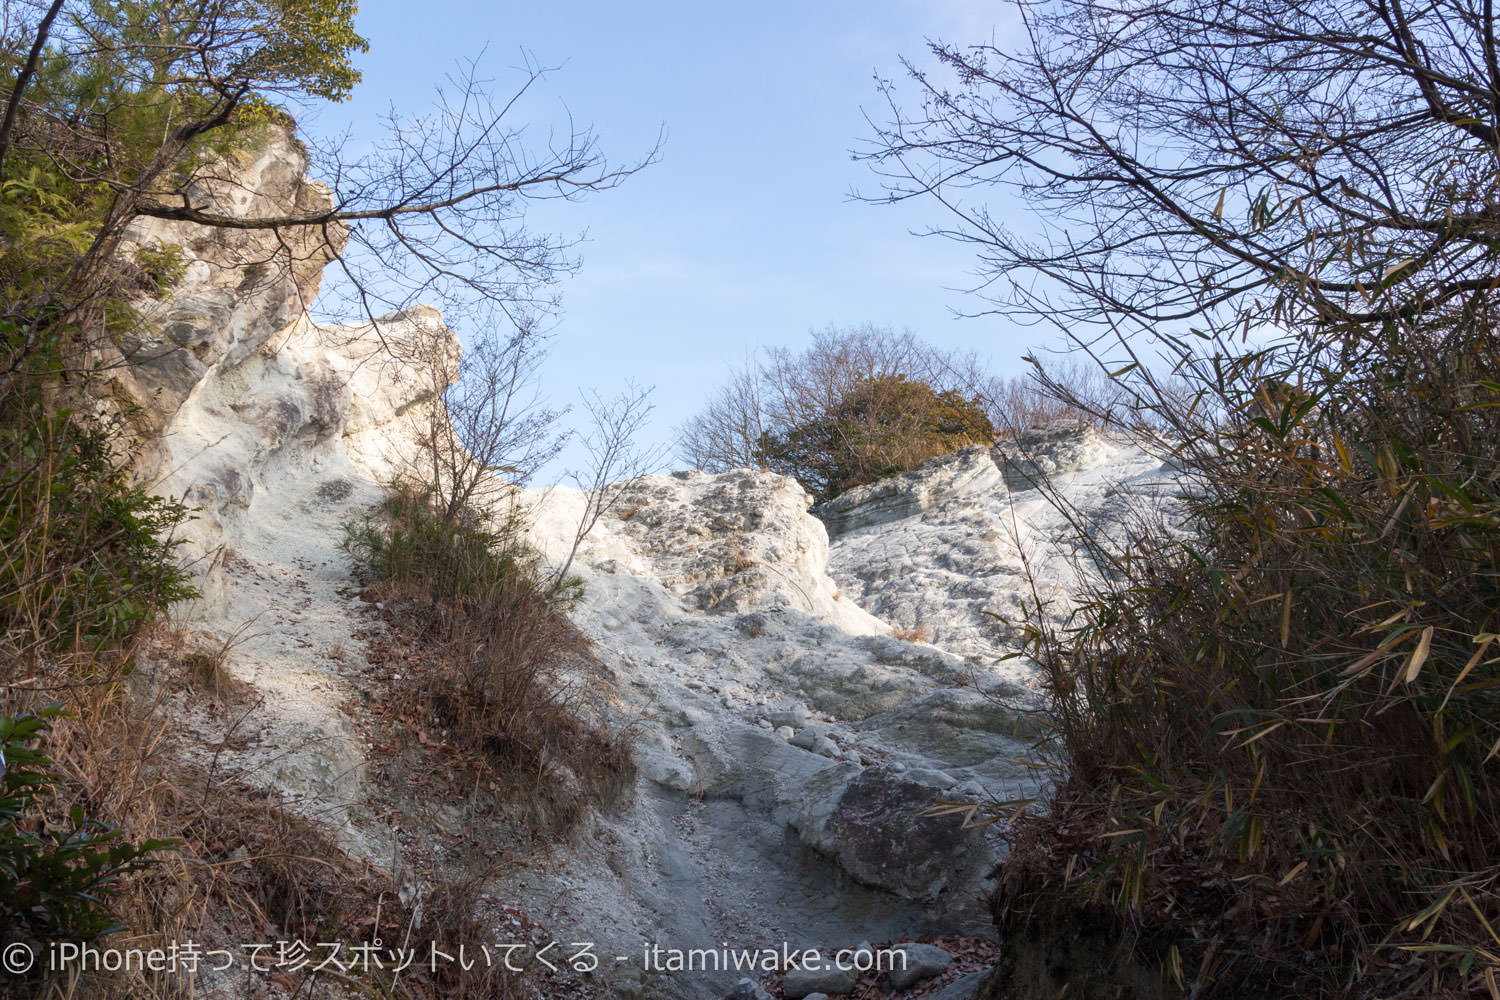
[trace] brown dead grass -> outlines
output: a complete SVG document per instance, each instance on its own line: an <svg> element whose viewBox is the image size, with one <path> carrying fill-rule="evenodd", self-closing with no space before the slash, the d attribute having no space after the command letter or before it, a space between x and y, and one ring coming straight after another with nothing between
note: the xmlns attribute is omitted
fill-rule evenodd
<svg viewBox="0 0 1500 1000"><path fill-rule="evenodd" d="M929 634L924 625L919 623L911 627L899 627L893 628L891 633L894 638L913 643L925 643L929 641Z"/></svg>
<svg viewBox="0 0 1500 1000"><path fill-rule="evenodd" d="M633 784L634 762L629 736L590 722L582 682L573 678L596 676L597 668L586 638L562 616L547 620L544 633L552 657L525 679L533 688L510 697L526 711L506 710L471 681L476 662L503 653L504 643L486 644L483 632L431 615L429 606L419 598L382 599L386 635L371 638L366 689L370 712L384 721L381 751L390 768L422 775L429 784L435 777L480 812L502 816L520 840L547 843L567 834L592 808L611 809Z"/></svg>
<svg viewBox="0 0 1500 1000"><path fill-rule="evenodd" d="M0 978L0 997L94 998L140 1000L213 995L236 998L337 996L414 999L506 1000L535 994L522 977L490 964L413 966L399 975L388 968L278 968L272 958L261 971L245 968L246 944L335 942L347 948L377 940L422 955L434 947L451 954L464 945L474 955L493 939L493 915L483 911L482 884L471 874L450 881L437 866L426 877L421 895L403 894L390 874L350 855L332 830L290 808L277 793L228 770L203 734L182 725L182 705L191 703L208 719L255 711L254 691L227 671L225 657L233 643L191 630L161 628L137 638L128 646L42 658L9 656L0 661L0 711L12 716L61 701L69 714L55 720L42 746L58 779L42 814L21 817L25 824L71 830L70 810L119 829L123 841L169 840L173 847L151 853L152 864L123 878L101 901L124 929L92 942L99 948L152 950L189 942L236 955L236 967L217 975L206 970L44 971ZM442 686L454 677L435 674L402 692L408 706L430 698L442 713L472 709ZM588 734L541 720L535 734L606 762L611 756L588 742ZM151 676L133 672L138 652L163 666ZM513 724L507 734L518 740L525 731ZM452 642L432 647L454 653ZM426 742L424 729L409 733Z"/></svg>
<svg viewBox="0 0 1500 1000"><path fill-rule="evenodd" d="M436 885L422 922L387 873L351 856L326 827L287 808L277 793L195 760L187 751L194 736L177 729L159 690L143 697L137 687L116 682L71 687L70 717L57 720L45 744L62 782L48 812L54 822L75 806L118 827L133 844L151 838L173 840L173 848L155 853L153 865L124 879L107 904L126 929L95 942L100 948L160 949L187 942L244 956L246 943L339 942L346 946L379 940L425 953L433 944L448 952L465 941L475 948L489 939L471 886ZM220 975L141 971L67 971L0 979L0 997L115 998L131 1000L202 996L213 988L230 997L314 996L314 983L335 984L349 997L505 999L531 995L519 977L480 965L470 970L413 968L401 976L377 969L325 970L278 968L268 958L264 972L238 967ZM22 711L50 701L58 689L35 682L20 699L13 693L6 711Z"/></svg>

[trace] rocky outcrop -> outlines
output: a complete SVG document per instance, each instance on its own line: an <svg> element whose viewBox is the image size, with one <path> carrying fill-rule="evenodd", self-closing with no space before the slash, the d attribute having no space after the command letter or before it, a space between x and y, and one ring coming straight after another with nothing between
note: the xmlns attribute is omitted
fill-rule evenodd
<svg viewBox="0 0 1500 1000"><path fill-rule="evenodd" d="M924 462L919 468L901 475L849 490L823 505L818 512L830 535L836 537L862 529L876 527L936 510L954 501L970 502L1005 490L1005 480L988 448L975 446Z"/></svg>
<svg viewBox="0 0 1500 1000"><path fill-rule="evenodd" d="M1082 578L1097 570L1076 541L1078 525L1096 525L1100 531L1120 531L1136 516L1158 516L1170 489L1170 475L1158 460L1133 447L1071 424L1037 428L992 449L975 447L932 460L904 475L850 491L820 510L834 539L828 569L850 598L871 613L979 664L992 664L1017 646L1017 624L1041 601L1044 612L1060 623ZM1030 671L1022 669L1007 676L1024 684Z"/></svg>
<svg viewBox="0 0 1500 1000"><path fill-rule="evenodd" d="M992 614L1014 614L1033 592L1064 598L1077 579L1064 520L1006 456L971 448L842 498L814 517L795 482L761 472L651 476L629 484L579 547L572 564L586 588L575 616L602 660L601 710L634 735L640 778L635 793L529 878L504 884L505 899L548 926L634 954L644 939L684 948L788 942L838 947L862 940L903 940L947 930L986 932L985 877L1001 853L992 828L964 824L962 812L933 812L933 804L1036 795L1038 776L1024 765L1038 697ZM391 865L390 832L379 824L352 671L369 627L352 599L342 526L371 508L389 479L415 463L422 419L456 363L457 341L433 309L415 309L362 325L318 326L304 312L326 249L311 235L279 271L257 238L148 226L134 237L185 245L193 257L179 291L156 308L158 339L136 345L119 389L160 429L152 473L157 488L200 509L187 538L204 593L191 622L224 642L226 667L257 694L212 761L280 791L297 807L339 828L352 852ZM1057 490L1102 525L1154 490L1160 466L1118 443L1075 430L1038 441ZM249 215L318 203L327 193L300 180L301 160L290 138L274 136L266 148L235 160L236 182L205 182L204 198ZM533 508L531 543L557 564L568 558L589 497L557 487L521 498ZM722 995L739 977L729 974L657 983L643 995Z"/></svg>
<svg viewBox="0 0 1500 1000"><path fill-rule="evenodd" d="M141 249L175 253L182 268L181 280L166 300L142 299L138 304L145 320L133 336L107 349L100 366L107 372L113 397L142 439L150 441L162 433L188 397L216 365L236 366L262 349L276 350L272 342L302 321L319 288L324 266L345 247L348 232L340 225L239 230L210 228L187 223L140 217L127 230L119 252L131 256ZM332 208L331 191L305 177L306 159L297 140L282 126L268 126L260 140L201 169L184 194L195 207L241 219L281 217Z"/></svg>
<svg viewBox="0 0 1500 1000"><path fill-rule="evenodd" d="M586 541L583 559L598 572L656 578L690 609L715 615L752 613L769 609L792 609L827 621L855 634L887 633L889 627L842 598L826 571L830 544L822 523L808 516L809 497L795 481L771 473L743 470L717 475L689 472L641 478L621 490L602 531ZM564 557L583 504L581 495L555 491L537 508L534 535L540 548L558 560Z"/></svg>

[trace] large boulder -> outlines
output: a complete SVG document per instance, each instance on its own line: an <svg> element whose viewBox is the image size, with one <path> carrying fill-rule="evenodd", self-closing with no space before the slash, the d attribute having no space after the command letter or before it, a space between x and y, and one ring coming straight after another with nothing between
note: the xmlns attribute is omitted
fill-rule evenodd
<svg viewBox="0 0 1500 1000"><path fill-rule="evenodd" d="M975 893L979 880L997 861L996 846L981 826L966 826L961 813L934 814L933 808L944 790L919 779L922 775L901 776L880 768L868 768L853 776L840 790L832 810L816 824L802 830L803 838L834 858L854 879L908 900L937 901L951 888ZM959 909L967 901L951 900Z"/></svg>

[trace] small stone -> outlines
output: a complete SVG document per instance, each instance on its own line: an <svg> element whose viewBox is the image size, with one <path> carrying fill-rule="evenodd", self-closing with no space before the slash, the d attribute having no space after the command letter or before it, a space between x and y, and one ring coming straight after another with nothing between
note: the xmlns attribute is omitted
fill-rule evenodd
<svg viewBox="0 0 1500 1000"><path fill-rule="evenodd" d="M975 1000L978 994L980 984L985 975L985 970L980 970L968 974L944 987L939 991L931 996L930 1000Z"/></svg>
<svg viewBox="0 0 1500 1000"><path fill-rule="evenodd" d="M941 974L951 964L952 956L943 949L933 945L911 942L895 945L893 950L905 953L905 968L900 967L899 961L888 974L887 983L892 989L903 990Z"/></svg>
<svg viewBox="0 0 1500 1000"><path fill-rule="evenodd" d="M958 784L957 780L947 773L936 769L924 768L913 768L905 775L908 779L937 789L946 791Z"/></svg>
<svg viewBox="0 0 1500 1000"><path fill-rule="evenodd" d="M791 727L782 725L775 729L775 734L785 740L789 741L794 738L795 732Z"/></svg>
<svg viewBox="0 0 1500 1000"><path fill-rule="evenodd" d="M798 702L789 706L778 708L768 712L768 717L775 726L789 726L795 729L799 729L807 726L811 718L809 710L804 703Z"/></svg>
<svg viewBox="0 0 1500 1000"><path fill-rule="evenodd" d="M810 749L817 754L833 759L841 759L841 751L835 742L831 739L825 736L818 739Z"/></svg>
<svg viewBox="0 0 1500 1000"><path fill-rule="evenodd" d="M792 745L803 749L812 750L817 745L819 740L826 738L822 730L815 726L807 726L796 733L790 740Z"/></svg>
<svg viewBox="0 0 1500 1000"><path fill-rule="evenodd" d="M774 728L770 720L765 718L761 718L757 720L757 726L764 729L771 730Z"/></svg>
<svg viewBox="0 0 1500 1000"><path fill-rule="evenodd" d="M858 975L853 971L821 966L817 969L795 968L788 971L783 984L784 996L789 1000L802 1000L818 994L837 995L850 993L857 983Z"/></svg>
<svg viewBox="0 0 1500 1000"><path fill-rule="evenodd" d="M644 997L646 984L642 970L627 966L614 971L612 978L613 994L620 1000L640 1000Z"/></svg>
<svg viewBox="0 0 1500 1000"><path fill-rule="evenodd" d="M724 996L722 1000L772 1000L771 995L751 979L746 978L740 980L733 989Z"/></svg>

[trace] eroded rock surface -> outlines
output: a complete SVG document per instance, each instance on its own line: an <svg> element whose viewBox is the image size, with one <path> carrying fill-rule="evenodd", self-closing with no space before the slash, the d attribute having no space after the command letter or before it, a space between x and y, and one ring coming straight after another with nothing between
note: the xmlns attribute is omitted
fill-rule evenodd
<svg viewBox="0 0 1500 1000"><path fill-rule="evenodd" d="M162 432L204 377L217 366L235 367L301 322L318 291L324 266L346 246L347 233L342 225L264 229L213 229L189 223L140 217L126 231L120 253L172 251L183 269L182 280L164 301L145 299L139 303L146 322L142 330L101 359L127 418L147 441ZM269 126L261 140L204 167L185 192L193 207L243 220L286 217L326 210L333 206L328 187L305 179L306 159L297 141L283 127Z"/></svg>
<svg viewBox="0 0 1500 1000"><path fill-rule="evenodd" d="M1018 624L1039 599L1054 622L1064 618L1082 575L1093 572L1093 564L1074 542L1076 525L1088 525L1101 532L1119 532L1136 517L1156 517L1170 491L1170 474L1159 461L1135 448L1071 424L1036 429L994 448L973 447L928 462L905 475L850 491L820 510L833 535L828 570L853 600L866 610L953 653L991 665L1016 646ZM1010 678L1024 684L1029 672L1020 664Z"/></svg>
<svg viewBox="0 0 1500 1000"><path fill-rule="evenodd" d="M1063 602L1081 570L1068 560L1066 521L1022 472L1041 468L1084 517L1108 530L1161 479L1161 468L1140 453L1081 431L1045 432L1030 458L978 448L935 460L914 473L853 492L813 517L796 483L762 472L652 476L629 485L580 546L571 564L586 586L576 617L602 658L610 720L634 734L640 771L635 794L553 855L487 889L572 940L596 941L601 954L638 954L641 944L830 947L988 928L984 877L999 855L989 828L964 828L959 815L924 815L935 802L1028 797L1037 777L1023 766L1038 696L991 614L1014 615L1032 590ZM138 235L186 245L194 258L181 289L160 306L161 340L122 391L143 403L161 433L151 472L157 489L201 508L187 535L205 598L189 611L192 624L223 641L226 667L256 692L252 704L211 751L215 764L286 794L294 806L339 828L351 850L378 864L403 864L375 817L383 790L372 786L352 672L365 646L342 528L380 499L382 484L414 462L420 418L456 357L457 342L435 311L421 308L363 325L317 326L305 314L321 261L310 243L302 263L277 274L255 273L255 241L199 246L193 232L158 229ZM327 193L304 182L294 147L275 146L240 161L240 183L204 194L245 213L317 203ZM532 542L556 564L568 559L587 496L559 487L533 495ZM740 977L729 973L635 980L639 996L722 996Z"/></svg>

